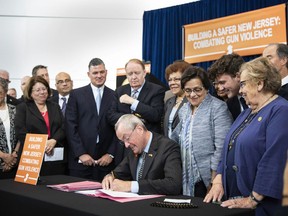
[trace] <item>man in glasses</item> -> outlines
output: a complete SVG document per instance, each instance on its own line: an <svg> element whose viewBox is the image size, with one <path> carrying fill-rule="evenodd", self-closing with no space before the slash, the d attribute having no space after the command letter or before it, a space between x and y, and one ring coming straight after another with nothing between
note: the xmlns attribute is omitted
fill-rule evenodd
<svg viewBox="0 0 288 216"><path fill-rule="evenodd" d="M16 98L12 97L11 96L7 94L7 98L6 101L7 103L15 106L19 104L20 103ZM12 81L9 80L9 75L8 71L0 69L0 77L6 80L8 84Z"/></svg>
<svg viewBox="0 0 288 216"><path fill-rule="evenodd" d="M58 92L58 95L55 96L51 98L51 100L59 104L59 105L64 116L65 116L66 106L68 102L69 96L70 93L73 88L73 82L69 74L65 72L60 72L56 75L55 80L55 85Z"/></svg>
<svg viewBox="0 0 288 216"><path fill-rule="evenodd" d="M130 192L141 194L154 194L177 195L181 194L182 182L182 174L180 148L178 144L175 142L162 135L149 131L141 120L133 114L125 114L120 117L115 126L116 134L126 148L130 148L131 150L123 160L110 174L106 175L102 182L102 187L105 189L110 189L115 191Z"/></svg>
<svg viewBox="0 0 288 216"><path fill-rule="evenodd" d="M235 120L242 111L248 107L244 99L239 93L240 87L240 76L239 71L241 66L244 62L244 59L236 53L224 55L214 62L208 70L209 79L213 82L214 87L220 95L219 96L227 97L226 102L234 120Z"/></svg>

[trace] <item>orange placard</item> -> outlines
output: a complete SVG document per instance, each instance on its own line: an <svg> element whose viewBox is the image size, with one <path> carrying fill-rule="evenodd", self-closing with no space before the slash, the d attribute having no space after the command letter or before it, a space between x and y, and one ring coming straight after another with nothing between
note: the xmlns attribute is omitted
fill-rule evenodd
<svg viewBox="0 0 288 216"><path fill-rule="evenodd" d="M29 184L36 185L38 180L39 175L41 168L42 163L45 152L45 147L47 142L48 136L49 135L37 134L29 134L29 132L26 136L24 145L23 149L19 163L17 172L15 177L15 181Z"/></svg>
<svg viewBox="0 0 288 216"><path fill-rule="evenodd" d="M286 21L285 4L274 6L235 15L188 25L184 26L184 60L190 63L208 61L217 59L225 54L229 54L233 52L237 53L242 56L258 54L261 54L264 48L270 43L287 43L286 34Z"/></svg>

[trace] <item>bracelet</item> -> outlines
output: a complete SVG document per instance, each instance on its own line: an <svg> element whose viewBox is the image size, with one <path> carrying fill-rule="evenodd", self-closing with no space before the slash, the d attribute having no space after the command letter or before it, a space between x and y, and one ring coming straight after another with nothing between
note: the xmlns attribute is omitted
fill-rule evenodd
<svg viewBox="0 0 288 216"><path fill-rule="evenodd" d="M257 205L261 203L261 200L255 199L257 198L253 195L252 191L250 195L251 196L249 196L251 200L257 203Z"/></svg>
<svg viewBox="0 0 288 216"><path fill-rule="evenodd" d="M115 157L111 154L108 154L113 160L114 158Z"/></svg>

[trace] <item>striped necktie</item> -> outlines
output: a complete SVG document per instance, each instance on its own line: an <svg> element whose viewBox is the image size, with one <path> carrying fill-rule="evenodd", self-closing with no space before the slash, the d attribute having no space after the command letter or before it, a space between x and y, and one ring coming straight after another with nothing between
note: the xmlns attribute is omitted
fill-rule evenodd
<svg viewBox="0 0 288 216"><path fill-rule="evenodd" d="M139 159L139 164L140 162L142 163L141 164L139 165L140 167L138 173L138 179L137 177L138 180L142 179L143 171L145 163L145 160L147 153L143 151L141 155L141 158L140 157ZM142 162L141 162L140 159L143 159L142 160Z"/></svg>
<svg viewBox="0 0 288 216"><path fill-rule="evenodd" d="M61 110L64 116L65 116L65 113L67 104L66 101L67 103L67 98L65 97L60 98L64 101L63 102L62 105Z"/></svg>
<svg viewBox="0 0 288 216"><path fill-rule="evenodd" d="M132 98L137 99L137 96L138 90L133 90L131 96Z"/></svg>

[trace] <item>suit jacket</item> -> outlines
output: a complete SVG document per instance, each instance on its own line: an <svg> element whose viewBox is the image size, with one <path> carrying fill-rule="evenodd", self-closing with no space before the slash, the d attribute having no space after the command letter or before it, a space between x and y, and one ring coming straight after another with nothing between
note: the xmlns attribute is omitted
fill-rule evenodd
<svg viewBox="0 0 288 216"><path fill-rule="evenodd" d="M84 154L88 154L96 160L98 159L107 153L111 154L117 157L116 152L116 148L114 127L108 123L107 118L106 120L107 111L115 97L115 92L106 86L104 87L99 116L97 111L96 104L91 86L89 85L73 90L70 93L69 100L66 108L65 121L65 126L69 148L69 154L68 158L69 162L69 169L84 170L87 168L78 162L80 156ZM98 134L100 142L96 143Z"/></svg>
<svg viewBox="0 0 288 216"><path fill-rule="evenodd" d="M230 98L226 101L228 108L231 113L234 120L238 117L241 112L241 107L240 100L239 102L238 96L233 96L235 97Z"/></svg>
<svg viewBox="0 0 288 216"><path fill-rule="evenodd" d="M162 86L146 81L142 88L139 94L137 99L139 103L135 112L133 113L140 115L143 120L145 121L145 125L148 130L159 133L161 132L161 118L163 113L165 89ZM131 88L129 84L122 86L116 89L116 94L117 100L114 101L109 111L108 120L113 126L122 115L131 113L130 105L122 103L120 103L119 99L123 94L131 95Z"/></svg>
<svg viewBox="0 0 288 216"><path fill-rule="evenodd" d="M164 135L168 137L168 129L169 117L174 106L176 101L176 96L174 96L170 98L166 101L164 108L164 114L163 131ZM175 129L179 122L179 118L178 113L181 107L187 102L187 98L185 97L184 97L175 114L173 119L172 126L172 132Z"/></svg>
<svg viewBox="0 0 288 216"><path fill-rule="evenodd" d="M153 137L151 143L148 154L146 156L143 172L142 179L138 181L139 185L139 194L156 194L177 195L181 193L182 183L182 176L181 159L179 145L175 142L162 135L156 133L152 133ZM136 181L136 173L138 161L139 156L137 158L131 150L129 153L118 166L114 170L115 177L119 179L132 181Z"/></svg>
<svg viewBox="0 0 288 216"><path fill-rule="evenodd" d="M284 84L286 85L281 86L280 91L279 89L278 95L279 95L287 100L288 100L288 84Z"/></svg>
<svg viewBox="0 0 288 216"><path fill-rule="evenodd" d="M24 143L25 139L27 133L48 134L46 125L44 120L34 101L26 101L19 104L16 108L16 115L15 124L16 136L20 141L22 148ZM50 126L50 130L51 136L47 139L55 139L57 142L56 147L65 147L65 142L64 144L65 137L63 119L62 113L59 107L59 105L49 101L46 101L46 104L48 112ZM54 162L43 162L41 170L41 175L60 174L64 174L64 164L63 166L64 161L56 161ZM52 166L62 163L61 168L60 167L54 170Z"/></svg>

